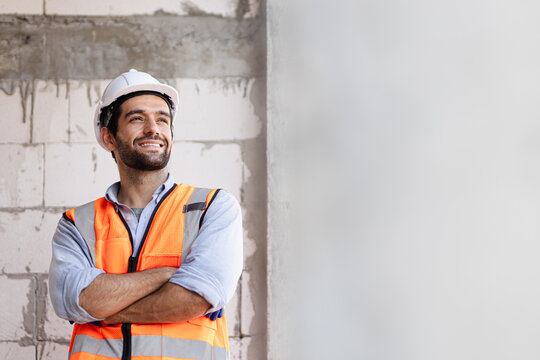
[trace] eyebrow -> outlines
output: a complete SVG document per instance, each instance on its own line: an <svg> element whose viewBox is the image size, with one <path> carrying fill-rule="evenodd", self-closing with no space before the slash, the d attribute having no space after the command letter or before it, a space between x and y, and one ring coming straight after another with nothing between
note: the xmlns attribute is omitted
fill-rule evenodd
<svg viewBox="0 0 540 360"><path fill-rule="evenodd" d="M135 109L133 110L132 110L127 113L126 113L125 117L128 117L134 114L143 114L146 112L143 110L139 109ZM170 118L170 114L168 112L161 110L160 110L156 112L155 113L166 116L169 118Z"/></svg>

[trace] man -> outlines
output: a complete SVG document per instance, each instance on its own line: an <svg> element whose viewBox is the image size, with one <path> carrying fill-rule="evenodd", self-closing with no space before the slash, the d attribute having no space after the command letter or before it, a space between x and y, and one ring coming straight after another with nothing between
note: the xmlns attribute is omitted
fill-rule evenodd
<svg viewBox="0 0 540 360"><path fill-rule="evenodd" d="M237 201L225 191L196 188L184 184L176 185L166 167L173 145L172 127L178 104L178 95L175 89L158 81L146 73L130 70L112 81L106 89L96 110L95 121L96 137L100 145L110 151L118 166L120 181L109 187L104 197L65 212L53 238L53 254L50 270L50 296L57 315L75 323L70 346L70 359L129 359L133 358L156 359L227 359L229 355L227 328L222 309L234 293L242 268L242 241L241 214Z"/></svg>

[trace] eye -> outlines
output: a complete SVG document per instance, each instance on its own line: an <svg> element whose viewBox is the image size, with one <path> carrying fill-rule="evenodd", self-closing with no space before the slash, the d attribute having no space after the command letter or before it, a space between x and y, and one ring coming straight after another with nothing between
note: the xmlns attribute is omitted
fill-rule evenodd
<svg viewBox="0 0 540 360"><path fill-rule="evenodd" d="M166 118L158 118L158 120L156 121L161 122L167 124L168 124L169 120Z"/></svg>
<svg viewBox="0 0 540 360"><path fill-rule="evenodd" d="M140 116L135 116L133 117L132 117L128 120L131 121L141 121L144 119Z"/></svg>

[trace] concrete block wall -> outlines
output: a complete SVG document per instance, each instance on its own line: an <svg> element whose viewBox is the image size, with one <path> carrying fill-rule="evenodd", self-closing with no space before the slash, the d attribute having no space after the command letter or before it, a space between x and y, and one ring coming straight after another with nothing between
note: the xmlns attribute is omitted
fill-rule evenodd
<svg viewBox="0 0 540 360"><path fill-rule="evenodd" d="M62 211L101 196L109 185L118 179L115 163L108 153L96 144L92 124L94 107L106 85L113 77L132 68L147 71L178 88L181 100L170 169L177 182L227 189L239 199L243 209L245 256L244 271L235 296L226 307L233 359L266 359L266 295L266 204L264 33L262 5L255 0L199 1L103 1L99 8L84 1L46 0L20 2L10 0L0 3L0 105L3 115L0 121L5 131L0 140L0 157L3 167L0 177L0 235L4 247L0 255L0 358L5 359L66 359L71 329L67 322L56 317L49 302L47 273L51 254L51 239Z"/></svg>

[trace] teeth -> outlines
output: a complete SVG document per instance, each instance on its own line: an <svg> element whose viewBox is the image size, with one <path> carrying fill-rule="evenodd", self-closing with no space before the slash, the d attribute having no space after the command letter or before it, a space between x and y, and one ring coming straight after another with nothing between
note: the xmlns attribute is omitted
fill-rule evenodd
<svg viewBox="0 0 540 360"><path fill-rule="evenodd" d="M159 144L155 144L151 143L153 144L143 143L145 144L141 144L140 146L145 147L150 147L148 146L156 147L160 147L160 145Z"/></svg>

